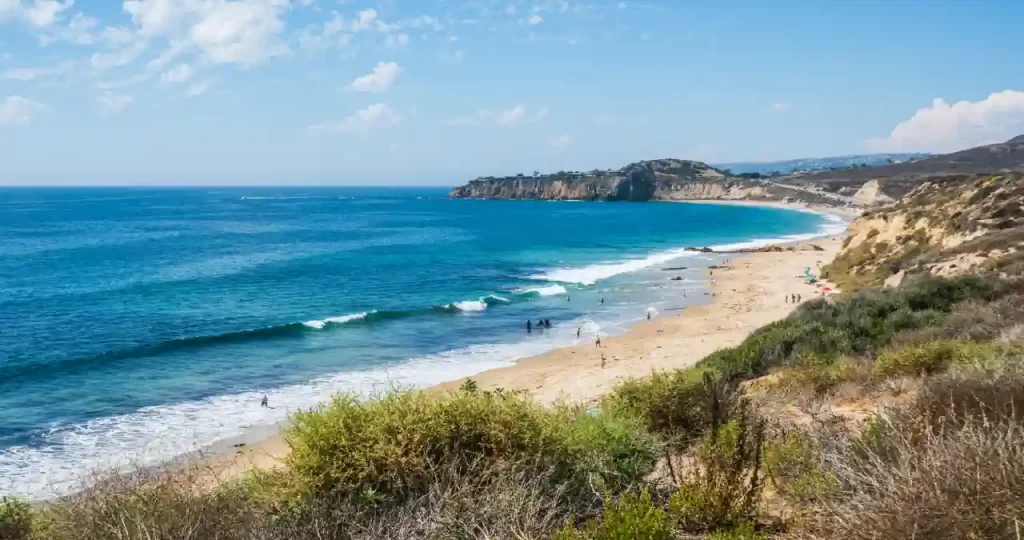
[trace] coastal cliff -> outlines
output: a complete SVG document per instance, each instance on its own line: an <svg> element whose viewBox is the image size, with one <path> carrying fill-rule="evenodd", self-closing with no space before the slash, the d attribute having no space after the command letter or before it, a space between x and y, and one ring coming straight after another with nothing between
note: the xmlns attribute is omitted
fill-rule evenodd
<svg viewBox="0 0 1024 540"><path fill-rule="evenodd" d="M771 201L796 200L813 203L835 204L835 200L808 191L776 185L768 181L730 176L702 162L676 159L661 159L632 163L618 170L566 171L543 175L536 173L532 176L484 177L475 179L450 191L449 198L615 201L690 200L752 200Z"/></svg>

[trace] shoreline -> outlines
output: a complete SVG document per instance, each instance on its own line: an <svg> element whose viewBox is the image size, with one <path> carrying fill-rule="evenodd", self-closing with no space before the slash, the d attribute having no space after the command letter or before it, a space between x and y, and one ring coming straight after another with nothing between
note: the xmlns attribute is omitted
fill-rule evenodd
<svg viewBox="0 0 1024 540"><path fill-rule="evenodd" d="M645 376L655 370L669 370L689 367L716 350L737 345L756 329L788 315L797 305L785 301L787 294L801 294L804 301L814 298L818 291L798 276L804 267L818 268L832 260L839 248L843 233L824 233L810 238L776 243L794 251L731 253L720 253L727 258L710 274L704 294L711 302L692 306L665 310L672 312L632 325L624 334L603 337L601 349L591 342L560 347L539 355L521 359L511 366L496 368L426 388L427 392L456 390L467 378L472 378L482 390L500 388L525 391L542 403L566 400L590 404L628 378ZM227 439L168 463L165 467L199 466L211 485L235 478L253 469L266 470L281 467L288 450L283 424L252 429L243 436ZM845 221L860 213L859 209L816 208L780 202L700 200L675 202L703 204L735 204L749 206L763 206L841 216ZM601 367L601 355L605 357L606 368Z"/></svg>

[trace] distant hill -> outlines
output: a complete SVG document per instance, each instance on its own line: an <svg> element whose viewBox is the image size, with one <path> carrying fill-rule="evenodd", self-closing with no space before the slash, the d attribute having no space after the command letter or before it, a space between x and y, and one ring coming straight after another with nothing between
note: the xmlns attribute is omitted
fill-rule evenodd
<svg viewBox="0 0 1024 540"><path fill-rule="evenodd" d="M890 153L886 154L874 154L813 158L804 158L780 161L764 162L739 162L719 164L713 166L734 175L755 173L763 175L777 174L782 175L788 175L797 172L813 172L860 167L872 167L904 162L932 156L926 153Z"/></svg>
<svg viewBox="0 0 1024 540"><path fill-rule="evenodd" d="M928 177L987 174L1009 171L1024 171L1024 134L1002 143L977 147L953 153L933 156L901 163L873 167L837 170L793 175L778 179L782 183L793 185L816 185L827 191L853 196L866 182L877 181L881 193L892 198L898 198L912 190Z"/></svg>
<svg viewBox="0 0 1024 540"><path fill-rule="evenodd" d="M676 159L660 159L632 163L618 170L560 171L556 173L478 178L452 190L449 196L453 198L573 200L627 201L674 200L756 200L777 201L787 199L826 204L838 204L834 198L799 188L779 186L761 180L728 176L721 171L702 162Z"/></svg>

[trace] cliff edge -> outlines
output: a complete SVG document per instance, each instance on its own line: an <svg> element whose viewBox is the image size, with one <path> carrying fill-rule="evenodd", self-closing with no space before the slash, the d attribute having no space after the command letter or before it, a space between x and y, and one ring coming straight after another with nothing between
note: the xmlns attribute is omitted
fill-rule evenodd
<svg viewBox="0 0 1024 540"><path fill-rule="evenodd" d="M450 191L449 198L613 201L688 200L757 200L770 201L797 200L805 202L825 204L839 204L837 199L806 190L780 186L768 181L728 176L723 172L702 162L676 159L660 159L632 163L618 170L566 171L543 175L535 172L532 176L484 177L475 179Z"/></svg>

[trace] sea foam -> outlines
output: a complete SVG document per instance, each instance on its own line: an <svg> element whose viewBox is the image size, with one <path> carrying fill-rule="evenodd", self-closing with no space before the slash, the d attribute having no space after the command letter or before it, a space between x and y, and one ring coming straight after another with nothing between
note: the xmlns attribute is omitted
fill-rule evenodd
<svg viewBox="0 0 1024 540"><path fill-rule="evenodd" d="M98 418L82 424L53 427L31 446L15 446L0 450L0 494L24 497L33 500L46 500L79 489L92 471L123 470L156 465L222 441L241 437L254 428L269 428L282 423L295 411L308 409L326 401L338 393L355 392L365 396L395 388L421 388L475 374L490 369L509 366L520 359L536 355L573 342L577 326L592 334L601 333L601 326L591 320L570 321L529 340L512 343L475 345L408 360L388 367L350 371L316 379L306 383L265 390L261 389L174 404L146 407L132 413ZM263 395L267 395L270 407L259 407Z"/></svg>

